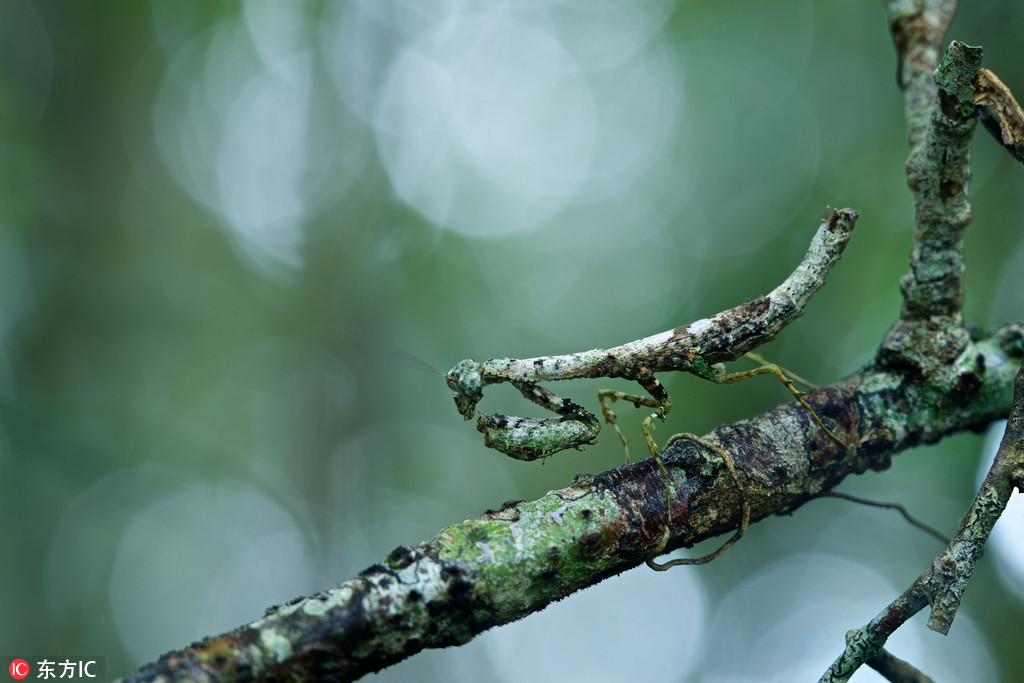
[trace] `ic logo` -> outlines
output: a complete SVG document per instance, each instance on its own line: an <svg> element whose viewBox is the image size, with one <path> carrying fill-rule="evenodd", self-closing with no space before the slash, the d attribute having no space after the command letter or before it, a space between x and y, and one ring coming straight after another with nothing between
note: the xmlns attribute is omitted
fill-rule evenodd
<svg viewBox="0 0 1024 683"><path fill-rule="evenodd" d="M30 672L29 664L23 659L13 659L9 666L9 672L12 678L20 680L26 678Z"/></svg>

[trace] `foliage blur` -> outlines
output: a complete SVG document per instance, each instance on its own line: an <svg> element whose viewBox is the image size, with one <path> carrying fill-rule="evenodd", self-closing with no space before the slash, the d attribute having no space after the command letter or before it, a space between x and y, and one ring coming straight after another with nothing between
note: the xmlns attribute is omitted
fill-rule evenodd
<svg viewBox="0 0 1024 683"><path fill-rule="evenodd" d="M597 472L622 464L621 447L606 433L597 447L531 464L502 459L459 416L438 373L464 357L533 356L618 344L711 314L772 289L797 264L827 205L855 207L862 215L846 255L803 317L762 353L814 382L829 383L864 364L895 316L913 225L903 171L906 150L894 55L880 3L714 3L551 0L476 3L436 1L59 3L7 0L0 5L0 531L0 652L105 655L108 674L123 674L164 652L257 618L265 607L341 582L401 544L414 544L507 499L533 499L582 471ZM826 500L758 526L714 565L659 575L640 569L456 650L425 653L383 674L393 680L530 679L793 680L819 675L842 647L844 632L865 622L928 566L937 544L889 513ZM946 640L913 621L893 640L893 650L939 680L1006 678L1024 664L1022 595L1010 578L1015 557L989 554L976 572L962 613ZM1024 170L978 129L968 245L967 317L982 326L1022 317ZM904 503L918 516L951 534L974 491L983 438L968 434L896 458L892 470L843 483L842 491ZM663 432L708 430L788 400L783 388L767 379L721 388L687 377L664 378L676 405ZM1012 88L1024 93L1024 6L992 0L964 7L949 37L985 46L985 63ZM532 414L519 397L497 391L483 409ZM594 409L597 382L558 387Z"/></svg>

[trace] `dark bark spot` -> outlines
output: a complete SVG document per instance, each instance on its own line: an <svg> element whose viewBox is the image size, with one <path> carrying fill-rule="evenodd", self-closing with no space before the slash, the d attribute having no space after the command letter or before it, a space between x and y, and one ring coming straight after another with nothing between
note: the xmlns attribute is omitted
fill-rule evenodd
<svg viewBox="0 0 1024 683"><path fill-rule="evenodd" d="M952 397L955 402L960 405L966 405L970 403L975 399L983 384L982 378L976 372L970 371L958 376L956 385L952 393Z"/></svg>
<svg viewBox="0 0 1024 683"><path fill-rule="evenodd" d="M904 377L906 381L919 382L924 378L924 371L917 358L908 356L895 344L885 345L880 349L876 359L879 367Z"/></svg>
<svg viewBox="0 0 1024 683"><path fill-rule="evenodd" d="M602 552L604 545L603 537L601 533L595 531L585 533L579 537L579 555L585 558L592 558L597 556Z"/></svg>
<svg viewBox="0 0 1024 683"><path fill-rule="evenodd" d="M492 516L505 521L517 521L521 518L518 509L518 505L524 502L523 500L509 500L504 502L499 510L489 509L485 511L485 515Z"/></svg>
<svg viewBox="0 0 1024 683"><path fill-rule="evenodd" d="M882 453L890 451L894 448L894 434L888 429L878 429L867 434L863 437L858 445L858 452L862 455L872 458Z"/></svg>
<svg viewBox="0 0 1024 683"><path fill-rule="evenodd" d="M741 310L744 311L738 315L746 319L753 317L762 317L767 313L770 308L771 303L768 297L763 296L746 303L734 310L738 312Z"/></svg>
<svg viewBox="0 0 1024 683"><path fill-rule="evenodd" d="M489 428L498 429L506 429L509 425L509 418L501 414L494 414L490 415L484 414L480 414L477 423L477 430L483 432Z"/></svg>
<svg viewBox="0 0 1024 683"><path fill-rule="evenodd" d="M403 546L398 546L390 553L386 559L387 565L393 569L405 569L418 559L418 554L410 548Z"/></svg>
<svg viewBox="0 0 1024 683"><path fill-rule="evenodd" d="M938 94L940 107L944 115L950 120L957 123L960 119L957 105L958 101L956 97L945 90L940 88Z"/></svg>
<svg viewBox="0 0 1024 683"><path fill-rule="evenodd" d="M641 534L637 529L631 529L620 537L620 546L630 549L634 549L640 547L644 541Z"/></svg>
<svg viewBox="0 0 1024 683"><path fill-rule="evenodd" d="M944 203L962 194L962 184L952 181L945 181L940 184L940 198Z"/></svg>
<svg viewBox="0 0 1024 683"><path fill-rule="evenodd" d="M463 603L470 601L472 599L473 585L472 581L460 575L448 582L448 593L454 602Z"/></svg>
<svg viewBox="0 0 1024 683"><path fill-rule="evenodd" d="M464 574L464 570L459 565L450 563L446 563L442 568L440 574L441 579L446 582L459 578Z"/></svg>

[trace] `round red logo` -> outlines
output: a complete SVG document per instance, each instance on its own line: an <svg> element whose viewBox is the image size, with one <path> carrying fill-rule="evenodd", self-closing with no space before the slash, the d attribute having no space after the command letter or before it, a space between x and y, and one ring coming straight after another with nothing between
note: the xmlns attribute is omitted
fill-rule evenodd
<svg viewBox="0 0 1024 683"><path fill-rule="evenodd" d="M9 674L15 679L24 679L29 675L30 671L29 665L24 659L14 659L9 666Z"/></svg>

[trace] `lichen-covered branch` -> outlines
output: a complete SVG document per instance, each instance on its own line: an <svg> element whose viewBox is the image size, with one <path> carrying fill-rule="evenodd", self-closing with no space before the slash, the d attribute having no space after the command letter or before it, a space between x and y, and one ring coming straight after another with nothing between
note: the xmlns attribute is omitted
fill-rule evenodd
<svg viewBox="0 0 1024 683"><path fill-rule="evenodd" d="M919 583L915 582L861 630L847 633L847 647L820 679L818 683L837 683L841 681L848 681L861 665L874 658L883 648L888 638L895 630L927 605L927 595Z"/></svg>
<svg viewBox="0 0 1024 683"><path fill-rule="evenodd" d="M971 138L976 121L973 84L981 59L981 50L954 42L939 61L941 46L956 9L956 2L951 0L886 0L884 4L898 59L898 81L903 91L910 152L906 165L908 184L912 191L915 208L915 235L908 272L900 282L904 300L901 322L912 324L938 316L951 318L954 325L962 325L963 275L963 232L970 220L970 209L967 198L970 169Z"/></svg>
<svg viewBox="0 0 1024 683"><path fill-rule="evenodd" d="M948 317L955 323L960 323L963 300L964 248L964 231L971 217L967 194L969 184L972 135L977 122L973 85L981 60L981 49L953 41L934 75L938 89L923 142L912 147L906 166L909 187L912 191L915 208L915 235L908 272L901 281L904 304L901 318L905 321L927 320L936 316Z"/></svg>
<svg viewBox="0 0 1024 683"><path fill-rule="evenodd" d="M651 458L594 476L579 474L569 486L532 502L512 502L479 518L445 528L438 536L418 546L396 548L384 561L338 587L272 610L260 621L169 654L124 681L173 680L241 680L286 676L291 680L351 680L394 663L423 649L459 645L488 628L518 619L576 591L640 564L659 540L666 519L665 482ZM719 428L707 436L728 448L745 483L753 520L794 509L832 487L849 474L886 467L894 454L917 444L933 442L960 430L980 430L1009 412L1013 375L1024 356L1024 324L1011 324L971 342L957 370L964 380L952 386L934 386L876 366L806 396L817 412L837 423L849 453L815 427L808 412L791 402L755 418ZM670 548L690 545L737 528L741 496L718 455L691 442L678 442L663 455L675 485Z"/></svg>
<svg viewBox="0 0 1024 683"><path fill-rule="evenodd" d="M912 190L915 206L915 233L908 271L900 281L904 302L900 319L887 334L879 349L878 360L882 365L935 381L944 376L948 382L959 381L947 372L970 342L962 314L964 262L964 231L971 218L967 190L970 173L971 138L977 120L973 86L981 60L981 50L953 41L935 72L935 79L939 86L931 110L930 122L919 143L912 147L907 163L908 184Z"/></svg>
<svg viewBox="0 0 1024 683"><path fill-rule="evenodd" d="M952 541L933 561L931 567L920 575L908 589L866 625L847 639L847 647L821 679L825 683L846 682L860 666L877 655L891 634L916 613L930 604L929 628L947 635L969 581L995 523L1001 515L1014 489L1024 486L1024 364L1016 375L1013 407L1004 437L991 468Z"/></svg>
<svg viewBox="0 0 1024 683"><path fill-rule="evenodd" d="M1024 116L1007 88L992 73L980 68L982 51L953 40L935 71L933 96L928 100L927 80L930 51L952 16L952 2L940 21L923 20L928 2L908 3L887 3L902 67L913 62L916 74L904 80L911 151L907 163L908 182L915 199L915 236L909 271L900 282L905 301L900 321L889 331L876 359L880 367L900 368L908 374L951 385L961 380L945 369L958 367L971 343L962 320L963 256L964 231L971 218L967 196L972 138L979 112L990 132L1013 153L1018 152L1024 129ZM928 627L943 634L948 633L971 575L996 520L1002 513L1014 487L1020 487L1024 466L1024 366L1017 375L1012 420L992 468L966 514L955 537L911 586L859 631L850 632L846 648L820 680L828 682L845 681L865 662L885 663L883 646L890 635L917 612L931 604ZM926 105L932 113L928 120L922 115ZM913 669L912 680L922 676ZM911 4L916 11L904 12Z"/></svg>

